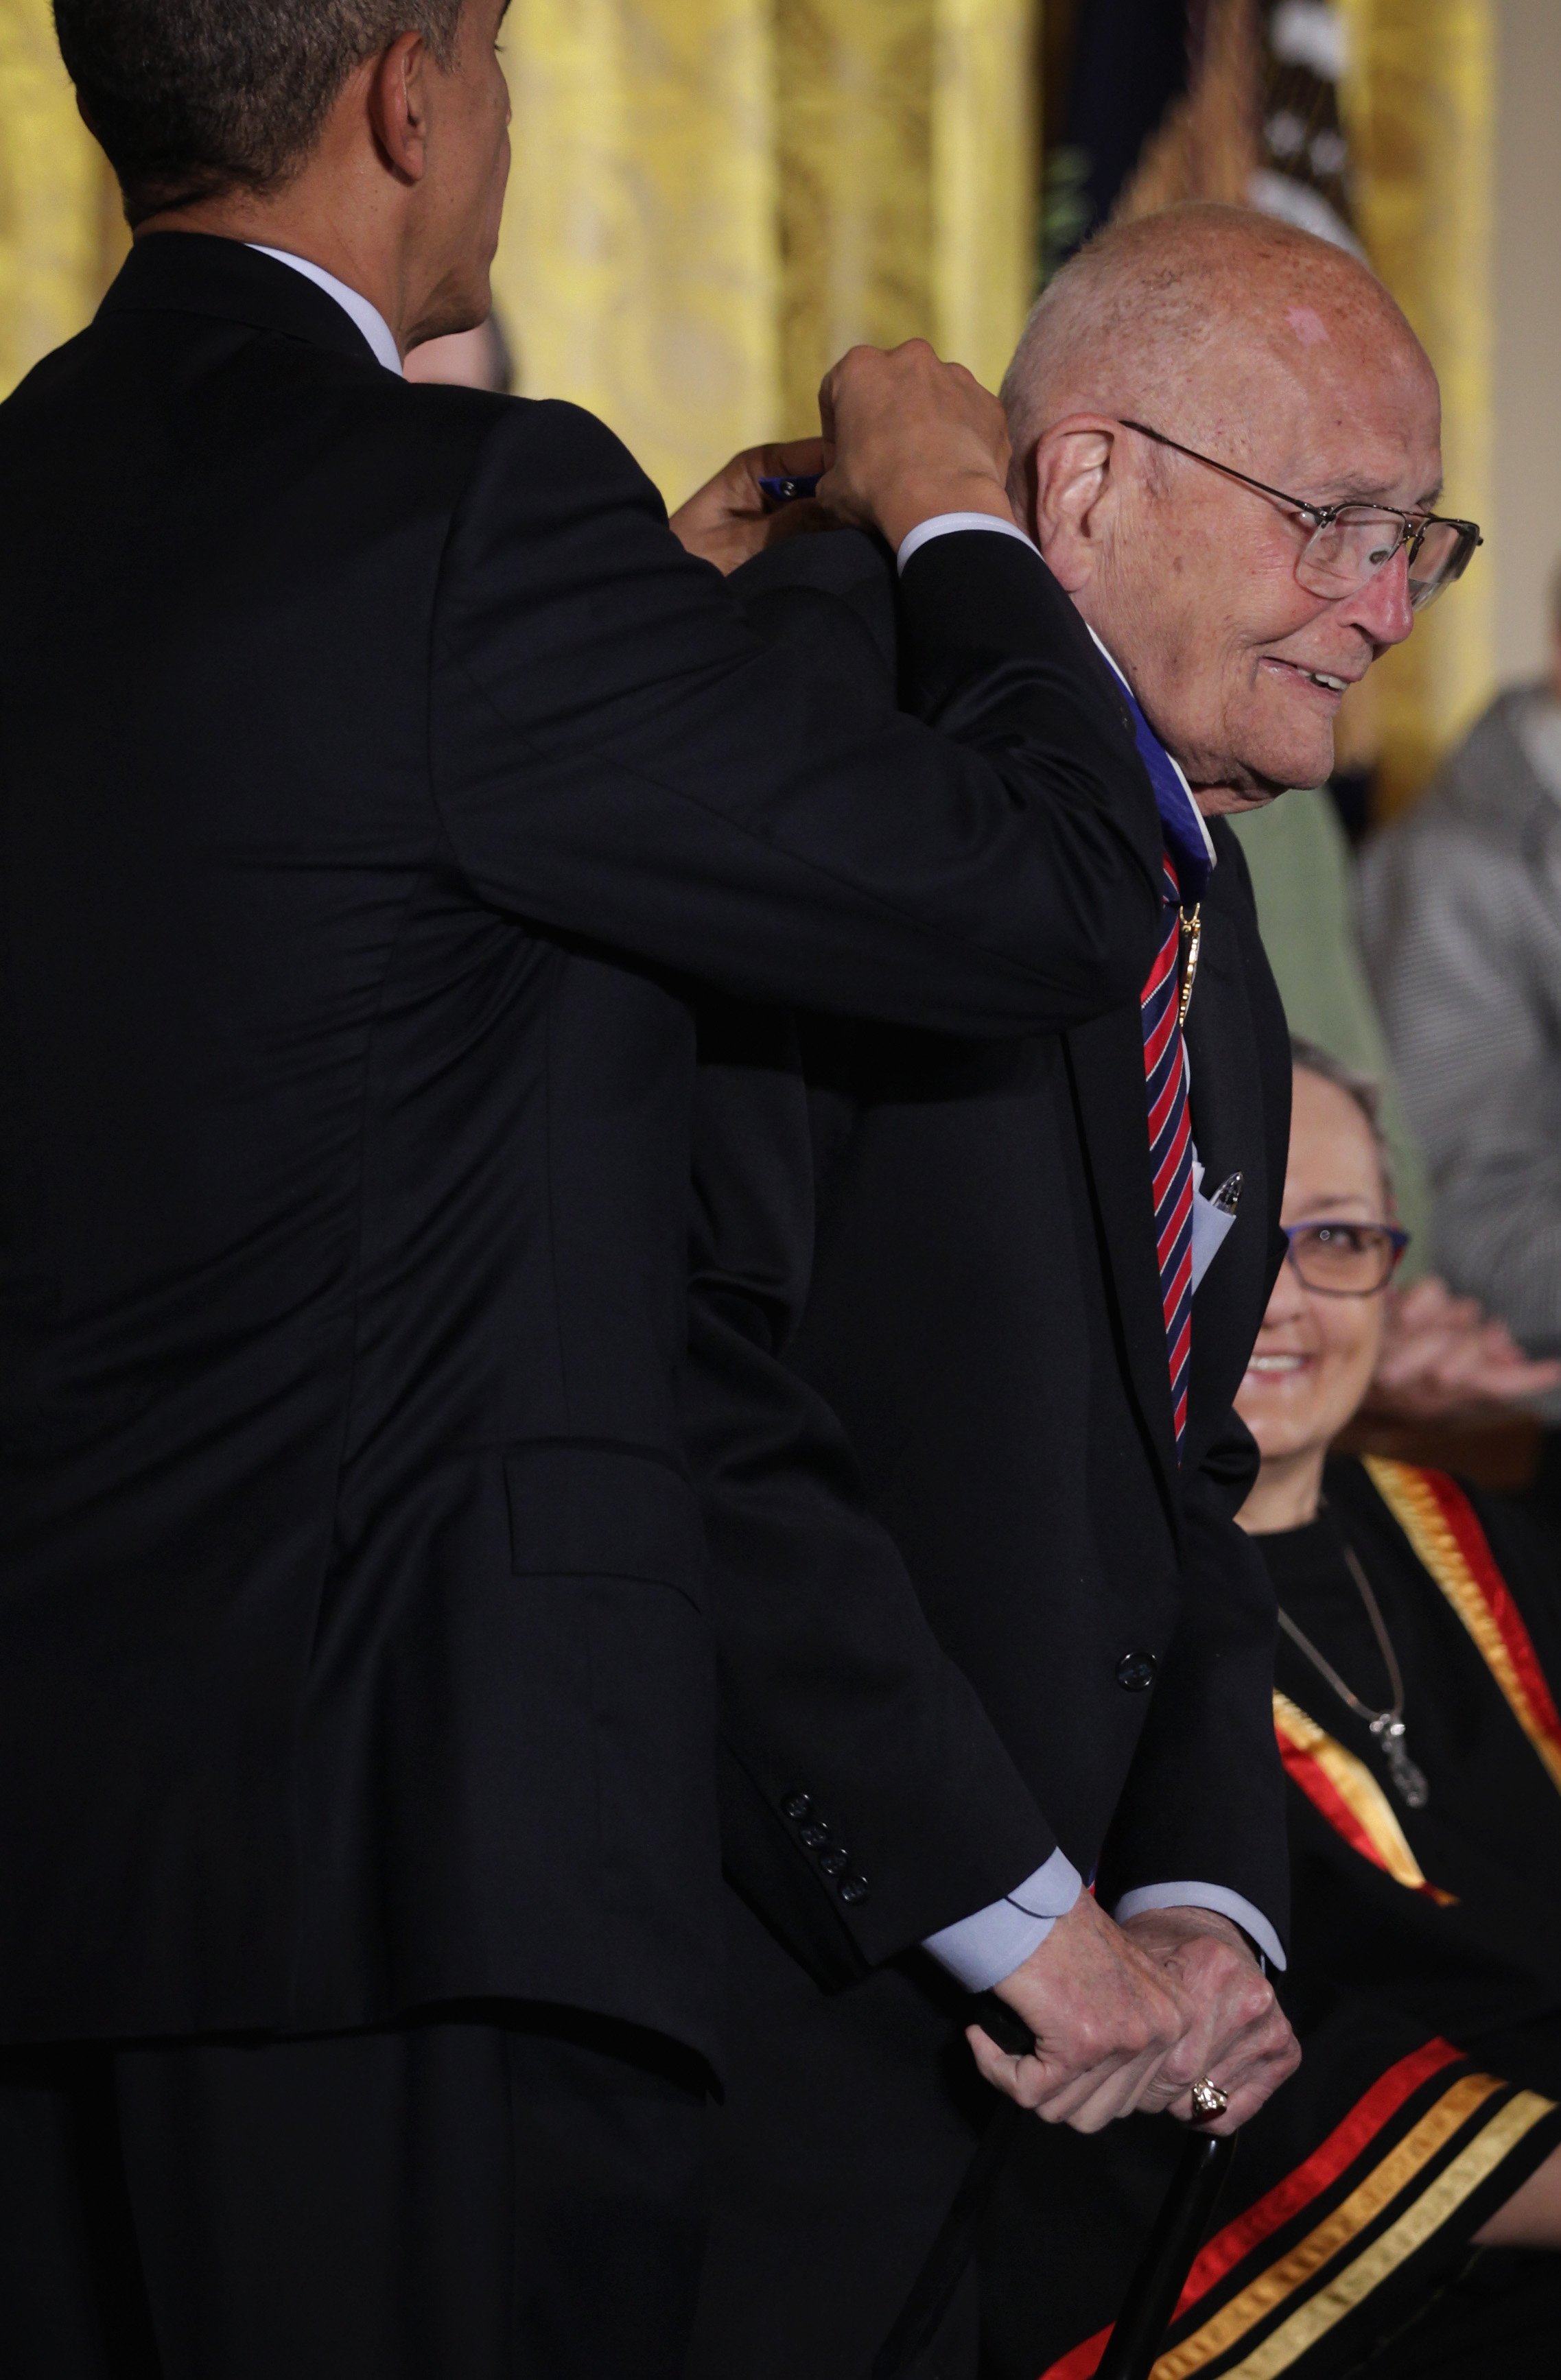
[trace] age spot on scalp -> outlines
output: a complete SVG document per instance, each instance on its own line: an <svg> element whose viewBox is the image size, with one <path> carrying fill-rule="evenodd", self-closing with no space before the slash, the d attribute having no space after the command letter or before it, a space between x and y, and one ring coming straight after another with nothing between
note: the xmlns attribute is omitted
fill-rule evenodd
<svg viewBox="0 0 1561 2380"><path fill-rule="evenodd" d="M1297 304L1286 309L1286 319L1301 345L1308 347L1329 340L1330 334L1326 325L1318 312L1311 307Z"/></svg>

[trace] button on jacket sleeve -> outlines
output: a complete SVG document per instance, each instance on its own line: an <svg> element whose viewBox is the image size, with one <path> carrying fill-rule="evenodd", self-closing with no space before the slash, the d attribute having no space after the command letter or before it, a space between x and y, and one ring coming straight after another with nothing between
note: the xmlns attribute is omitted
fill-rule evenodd
<svg viewBox="0 0 1561 2380"><path fill-rule="evenodd" d="M1120 1001L1140 983L1153 943L1159 833L1148 784L1072 608L1023 540L974 534L939 536L913 557L901 578L905 680L916 710L839 719L826 685L753 638L722 579L668 536L658 495L609 432L571 407L506 407L484 443L445 553L434 627L430 752L440 811L457 864L485 897L543 928L585 935L738 992L975 1032L1062 1024Z"/></svg>

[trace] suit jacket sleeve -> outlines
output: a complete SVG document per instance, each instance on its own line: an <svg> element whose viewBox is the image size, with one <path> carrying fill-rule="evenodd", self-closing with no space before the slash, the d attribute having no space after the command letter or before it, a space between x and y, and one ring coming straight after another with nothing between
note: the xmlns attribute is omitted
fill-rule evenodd
<svg viewBox="0 0 1561 2380"><path fill-rule="evenodd" d="M506 407L486 443L446 541L433 617L429 760L439 815L456 865L482 896L529 920L701 977L738 994L965 1030L999 1032L1067 1023L1136 991L1150 961L1156 923L1159 822L1125 722L1070 605L1037 557L1016 540L966 533L933 540L913 557L903 578L904 698L844 718L808 662L765 647L718 572L687 555L666 528L660 498L610 432L571 407Z"/></svg>
<svg viewBox="0 0 1561 2380"><path fill-rule="evenodd" d="M1056 1846L970 1682L939 1645L895 1544L866 1507L851 1452L830 1406L782 1360L809 1292L819 1113L811 1112L791 1014L709 995L700 1003L689 1352L683 1419L711 1548L722 1700L724 1856L732 1880L821 1983L838 1984L1003 1896ZM897 642L892 560L864 538L814 537L774 551L738 575L750 623L775 651L806 655L842 720L893 692ZM848 1135L852 1121L836 1101L829 1123Z"/></svg>
<svg viewBox="0 0 1561 2380"><path fill-rule="evenodd" d="M711 1000L701 1012L689 1345L683 1421L709 1540L721 1688L723 1851L729 1876L802 1963L825 1985L840 1983L1005 1895L1056 1846L971 1686L937 1643L896 1546L866 1507L844 1433L823 1399L784 1365L780 1354L805 1298L811 1249L812 1180L807 1100L788 1016Z"/></svg>
<svg viewBox="0 0 1561 2380"><path fill-rule="evenodd" d="M1264 1912L1283 1943L1289 1933L1289 1888L1284 1789L1273 1723L1274 1596L1261 1552L1233 1520L1257 1470L1257 1450L1234 1412L1227 1428L1186 1486L1184 1504L1184 1605L1101 1864L1099 1894L1107 1908L1135 1888L1176 1880L1222 1885Z"/></svg>

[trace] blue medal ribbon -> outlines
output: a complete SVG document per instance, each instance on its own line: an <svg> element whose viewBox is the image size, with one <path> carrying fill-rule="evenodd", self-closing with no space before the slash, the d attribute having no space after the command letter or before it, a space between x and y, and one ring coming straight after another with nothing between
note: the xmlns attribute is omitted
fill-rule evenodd
<svg viewBox="0 0 1561 2380"><path fill-rule="evenodd" d="M1153 789L1166 849L1175 866L1184 909L1196 906L1205 893L1214 863L1206 831L1183 774L1151 728L1127 678L1103 644L1099 648L1114 671L1129 710L1137 747Z"/></svg>

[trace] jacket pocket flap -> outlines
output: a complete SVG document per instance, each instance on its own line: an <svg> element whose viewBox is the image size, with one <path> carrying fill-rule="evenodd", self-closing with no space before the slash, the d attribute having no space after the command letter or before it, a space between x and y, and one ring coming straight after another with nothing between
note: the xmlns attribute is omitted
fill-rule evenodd
<svg viewBox="0 0 1561 2380"><path fill-rule="evenodd" d="M705 1550L698 1500L691 1487L657 1456L629 1448L607 1448L561 1442L539 1442L515 1450L505 1458L513 1570L518 1575L624 1577L665 1583L700 1600L705 1563Z"/></svg>

